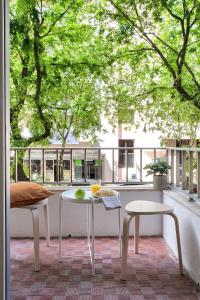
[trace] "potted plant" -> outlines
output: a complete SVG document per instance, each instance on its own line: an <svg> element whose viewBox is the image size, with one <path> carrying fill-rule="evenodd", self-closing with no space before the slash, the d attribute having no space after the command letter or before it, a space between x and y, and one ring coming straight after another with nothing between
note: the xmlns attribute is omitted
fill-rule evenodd
<svg viewBox="0 0 200 300"><path fill-rule="evenodd" d="M147 176L153 174L153 188L157 190L162 190L167 188L167 174L169 169L171 169L171 168L167 162L163 160L157 159L156 161L146 165L144 168L144 169L148 170L147 172Z"/></svg>

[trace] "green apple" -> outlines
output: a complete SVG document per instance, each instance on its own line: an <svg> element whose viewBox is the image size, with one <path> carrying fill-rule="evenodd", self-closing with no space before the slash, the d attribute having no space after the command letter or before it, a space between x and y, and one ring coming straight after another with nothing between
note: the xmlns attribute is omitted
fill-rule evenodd
<svg viewBox="0 0 200 300"><path fill-rule="evenodd" d="M80 188L75 191L75 195L76 199L81 200L79 199L84 199L85 195L85 190L84 190Z"/></svg>

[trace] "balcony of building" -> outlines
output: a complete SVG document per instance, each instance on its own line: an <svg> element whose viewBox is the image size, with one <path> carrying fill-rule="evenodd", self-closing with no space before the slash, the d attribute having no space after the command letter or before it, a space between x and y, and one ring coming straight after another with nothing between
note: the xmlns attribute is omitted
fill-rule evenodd
<svg viewBox="0 0 200 300"><path fill-rule="evenodd" d="M39 272L35 272L33 266L33 254L32 225L29 211L15 208L11 210L11 273L12 277L11 292L12 299L91 299L95 298L104 299L198 299L198 284L200 280L200 238L199 234L200 218L200 150L196 148L139 148L129 147L107 148L54 148L11 148L11 181L18 181L21 176L19 164L20 155L23 151L23 170L27 180L37 182L56 193L49 200L50 228L51 238L50 247L47 247L44 239L45 233L45 224L41 213L40 220L40 252L41 268ZM102 204L95 205L95 277L91 273L91 266L85 239L87 223L86 216L86 208L80 205L72 203L63 203L62 211L63 245L63 254L67 256L63 261L59 262L58 252L59 248L58 240L59 220L59 197L62 192L71 189L75 189L79 186L85 189L89 188L90 181L101 177L103 188L111 188L119 192L122 205L121 214L121 221L125 215L124 209L127 203L136 200L144 200L167 204L172 207L179 221L184 271L184 276L180 276L178 267L176 237L173 223L168 216L145 216L141 217L139 254L134 254L133 247L133 228L130 229L130 235L127 280L121 282L121 260L119 256L118 237L118 225L115 210L107 212ZM144 166L148 163L159 158L167 161L171 167L168 173L168 185L166 190L162 191L153 189L153 176L147 176Z"/></svg>

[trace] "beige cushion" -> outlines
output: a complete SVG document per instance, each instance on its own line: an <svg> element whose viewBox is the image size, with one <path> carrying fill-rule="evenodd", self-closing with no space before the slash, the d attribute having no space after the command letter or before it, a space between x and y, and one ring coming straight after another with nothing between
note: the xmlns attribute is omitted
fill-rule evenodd
<svg viewBox="0 0 200 300"><path fill-rule="evenodd" d="M36 183L28 182L19 182L17 183L12 183L10 186L10 190L11 202L10 204L11 208L16 207L20 207L28 205L34 204L54 194L53 192L49 191L41 185Z"/></svg>

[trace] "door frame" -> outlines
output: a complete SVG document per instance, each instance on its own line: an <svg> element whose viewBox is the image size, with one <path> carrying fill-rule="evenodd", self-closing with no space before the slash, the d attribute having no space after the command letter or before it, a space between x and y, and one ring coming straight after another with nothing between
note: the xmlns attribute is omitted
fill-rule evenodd
<svg viewBox="0 0 200 300"><path fill-rule="evenodd" d="M10 167L9 156L10 149L9 148L9 132L10 128L9 113L9 0L0 0L0 246L0 299L5 300L9 299L9 239L8 220L10 204L9 193L9 171Z"/></svg>

